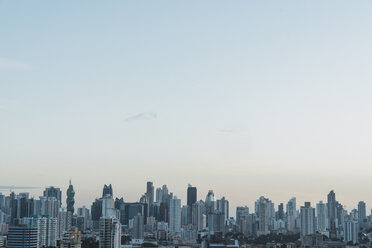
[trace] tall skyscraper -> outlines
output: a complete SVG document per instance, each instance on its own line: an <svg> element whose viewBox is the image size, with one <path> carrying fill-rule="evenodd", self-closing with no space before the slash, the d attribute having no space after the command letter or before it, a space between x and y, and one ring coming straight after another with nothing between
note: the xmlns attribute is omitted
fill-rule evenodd
<svg viewBox="0 0 372 248"><path fill-rule="evenodd" d="M106 183L103 188L102 197L108 196L112 196L113 198L113 191L111 183L110 185L106 185Z"/></svg>
<svg viewBox="0 0 372 248"><path fill-rule="evenodd" d="M44 217L34 216L35 217L31 217L23 218L23 224L27 225L29 227L33 227L37 228L38 236L38 246L41 247L55 247L58 236L57 218Z"/></svg>
<svg viewBox="0 0 372 248"><path fill-rule="evenodd" d="M366 226L366 206L365 202L361 201L358 204L358 217L359 227L361 228L365 228Z"/></svg>
<svg viewBox="0 0 372 248"><path fill-rule="evenodd" d="M71 183L71 179L69 185L69 186L67 190L67 197L66 201L67 205L67 211L72 213L73 215L74 211L74 204L75 202L74 198L75 194L73 187Z"/></svg>
<svg viewBox="0 0 372 248"><path fill-rule="evenodd" d="M181 228L181 200L179 199L175 196L174 198L170 200L169 213L169 229L172 234L179 233Z"/></svg>
<svg viewBox="0 0 372 248"><path fill-rule="evenodd" d="M135 216L134 216L133 220L133 224L132 237L134 239L143 239L144 237L144 216L139 214Z"/></svg>
<svg viewBox="0 0 372 248"><path fill-rule="evenodd" d="M224 236L225 230L225 218L224 213L218 210L216 210L208 214L208 219L207 217L208 223L208 228L209 234L214 234L217 232L222 233Z"/></svg>
<svg viewBox="0 0 372 248"><path fill-rule="evenodd" d="M246 206L242 207L244 206L240 206L236 208L236 222L239 227L242 217L250 215L249 214L249 208Z"/></svg>
<svg viewBox="0 0 372 248"><path fill-rule="evenodd" d="M224 198L226 197L222 197L219 201L218 199L216 205L217 210L221 212L224 216L226 222L229 218L229 201Z"/></svg>
<svg viewBox="0 0 372 248"><path fill-rule="evenodd" d="M53 197L57 199L59 203L59 207L61 207L62 203L62 193L60 189L61 188L57 188L52 186L47 188L46 188L43 193L43 196L48 198Z"/></svg>
<svg viewBox="0 0 372 248"><path fill-rule="evenodd" d="M331 190L327 197L327 206L329 222L330 234L331 236L335 236L336 234L336 220L337 216L336 203L336 198L335 194L333 190Z"/></svg>
<svg viewBox="0 0 372 248"><path fill-rule="evenodd" d="M192 205L192 223L194 227L197 231L199 231L206 227L206 223L204 223L205 216L204 213L204 204L202 201L198 201Z"/></svg>
<svg viewBox="0 0 372 248"><path fill-rule="evenodd" d="M187 190L187 205L191 208L193 203L194 204L197 200L197 188L195 187L191 187L193 186L189 184Z"/></svg>
<svg viewBox="0 0 372 248"><path fill-rule="evenodd" d="M148 197L148 202L150 206L153 205L154 201L154 189L153 182L149 182L151 181L147 182L146 193L147 199Z"/></svg>
<svg viewBox="0 0 372 248"><path fill-rule="evenodd" d="M258 218L258 224L259 222L257 233L259 235L265 235L269 233L270 232L269 227L270 209L271 201L268 199L262 196L255 202L256 214Z"/></svg>
<svg viewBox="0 0 372 248"><path fill-rule="evenodd" d="M286 208L287 220L287 227L288 231L294 232L293 231L295 230L296 226L296 220L297 216L296 207L296 199L297 198L293 197L288 201Z"/></svg>
<svg viewBox="0 0 372 248"><path fill-rule="evenodd" d="M99 221L99 248L121 248L121 230L120 217L119 210L116 209L114 200L111 195L106 195L102 200L102 216Z"/></svg>
<svg viewBox="0 0 372 248"><path fill-rule="evenodd" d="M317 231L320 233L324 233L327 231L328 225L328 216L327 205L321 201L316 205L316 210L317 214L316 218L317 226Z"/></svg>
<svg viewBox="0 0 372 248"><path fill-rule="evenodd" d="M315 228L316 224L315 219L315 209L311 207L311 206L310 202L305 202L305 205L300 207L300 213L301 231L301 235L303 236L313 234L315 233Z"/></svg>
<svg viewBox="0 0 372 248"><path fill-rule="evenodd" d="M205 205L207 213L209 213L213 212L216 208L216 203L215 196L213 190L209 190L207 196L206 195Z"/></svg>
<svg viewBox="0 0 372 248"><path fill-rule="evenodd" d="M280 203L278 206L277 216L277 220L284 220L284 207L283 203Z"/></svg>

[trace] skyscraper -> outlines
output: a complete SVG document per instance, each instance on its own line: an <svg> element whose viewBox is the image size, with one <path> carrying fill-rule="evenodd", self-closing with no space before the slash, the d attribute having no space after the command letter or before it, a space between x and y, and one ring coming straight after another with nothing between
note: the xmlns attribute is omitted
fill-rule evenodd
<svg viewBox="0 0 372 248"><path fill-rule="evenodd" d="M191 208L193 203L194 204L197 200L197 188L195 187L191 187L193 186L189 184L187 190L187 205Z"/></svg>
<svg viewBox="0 0 372 248"><path fill-rule="evenodd" d="M112 196L113 198L113 191L111 183L108 187L106 184L105 184L103 188L102 197L108 196Z"/></svg>
<svg viewBox="0 0 372 248"><path fill-rule="evenodd" d="M133 220L133 224L132 237L134 239L143 239L144 237L144 216L139 214L135 216L134 216Z"/></svg>
<svg viewBox="0 0 372 248"><path fill-rule="evenodd" d="M337 215L336 217L337 212L336 207L336 198L335 194L333 190L331 190L327 197L327 207L329 222L330 234L331 236L335 236L336 234L336 221Z"/></svg>
<svg viewBox="0 0 372 248"><path fill-rule="evenodd" d="M181 200L179 199L175 196L174 198L170 200L169 213L169 228L171 233L173 234L178 233L180 232L181 224Z"/></svg>
<svg viewBox="0 0 372 248"><path fill-rule="evenodd" d="M316 205L316 209L317 219L316 217L317 226L316 230L320 233L324 233L327 231L328 225L328 216L327 205L321 201Z"/></svg>
<svg viewBox="0 0 372 248"><path fill-rule="evenodd" d="M149 182L151 181L147 182L146 193L147 199L148 197L148 202L150 206L153 205L154 201L154 189L153 182Z"/></svg>
<svg viewBox="0 0 372 248"><path fill-rule="evenodd" d="M217 210L221 212L224 216L226 222L227 219L229 219L229 201L224 198L226 197L222 197L219 201L218 199L216 205Z"/></svg>
<svg viewBox="0 0 372 248"><path fill-rule="evenodd" d="M366 206L365 202L361 201L358 204L358 217L359 227L361 228L365 228L366 226L365 227L366 221Z"/></svg>
<svg viewBox="0 0 372 248"><path fill-rule="evenodd" d="M280 203L278 206L277 217L278 221L280 218L280 220L284 220L284 207L283 203Z"/></svg>
<svg viewBox="0 0 372 248"><path fill-rule="evenodd" d="M296 199L297 198L293 197L288 201L286 208L287 218L287 227L288 231L294 232L293 231L295 230L296 226L296 220L297 216L296 207Z"/></svg>
<svg viewBox="0 0 372 248"><path fill-rule="evenodd" d="M249 208L247 206L243 207L244 206L240 206L236 208L236 222L239 227L242 217L250 215L249 214Z"/></svg>
<svg viewBox="0 0 372 248"><path fill-rule="evenodd" d="M315 219L315 209L311 207L311 206L310 202L305 202L305 205L300 207L300 213L301 231L301 235L303 236L313 234L315 233L315 228L316 224Z"/></svg>
<svg viewBox="0 0 372 248"><path fill-rule="evenodd" d="M256 210L256 214L258 218L259 225L258 226L257 234L260 235L265 235L269 233L269 225L270 209L271 201L268 199L262 196L261 196L255 204Z"/></svg>
<svg viewBox="0 0 372 248"><path fill-rule="evenodd" d="M114 200L111 195L106 195L102 200L102 216L99 221L99 248L121 248L121 230L120 217L119 210L116 209Z"/></svg>
<svg viewBox="0 0 372 248"><path fill-rule="evenodd" d="M67 211L72 213L73 215L74 211L74 205L75 201L74 199L75 193L73 187L72 183L71 185L71 179L69 185L69 186L67 190L67 197L66 201L67 205Z"/></svg>
<svg viewBox="0 0 372 248"><path fill-rule="evenodd" d="M62 203L62 193L60 189L61 188L57 188L52 186L47 188L46 188L43 193L44 197L50 198L48 197L54 197L58 200L59 204L59 207L61 207Z"/></svg>

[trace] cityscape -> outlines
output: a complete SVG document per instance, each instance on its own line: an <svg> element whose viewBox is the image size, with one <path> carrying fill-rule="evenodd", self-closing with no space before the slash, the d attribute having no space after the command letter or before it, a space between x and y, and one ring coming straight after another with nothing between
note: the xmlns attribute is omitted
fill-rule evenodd
<svg viewBox="0 0 372 248"><path fill-rule="evenodd" d="M0 247L31 247L35 248L50 247L72 248L91 247L107 248L156 247L214 247L218 248L225 247L235 248L242 247L347 247L359 245L359 247L370 247L372 239L372 209L367 216L366 202L360 200L352 211L347 211L341 203L337 201L336 194L332 189L328 194L326 202L320 201L313 207L310 202L298 203L295 196L278 204L262 196L254 202L254 210L242 205L231 210L227 197L216 198L212 189L205 193L205 199L197 199L197 188L189 184L185 189L188 198L183 201L171 192L165 184L158 187L150 181L146 183L143 193L137 202L129 202L114 194L114 187L110 184L103 186L102 193L92 202L91 206L75 206L75 191L71 179L65 194L57 187L51 186L46 188L40 197L31 197L27 192L16 194L11 191L9 195L0 194L0 222L1 226Z"/></svg>
<svg viewBox="0 0 372 248"><path fill-rule="evenodd" d="M0 248L313 248L372 248L372 0L53 0L0 0Z"/></svg>

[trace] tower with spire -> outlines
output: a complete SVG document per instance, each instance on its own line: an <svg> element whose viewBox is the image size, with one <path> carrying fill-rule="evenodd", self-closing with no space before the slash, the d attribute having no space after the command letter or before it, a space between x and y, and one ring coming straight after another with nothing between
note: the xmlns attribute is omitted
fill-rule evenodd
<svg viewBox="0 0 372 248"><path fill-rule="evenodd" d="M72 183L71 185L71 180L70 178L69 185L69 186L67 190L67 197L66 201L67 207L67 211L72 213L73 215L74 211L74 205L75 201L74 199L75 193L73 187Z"/></svg>

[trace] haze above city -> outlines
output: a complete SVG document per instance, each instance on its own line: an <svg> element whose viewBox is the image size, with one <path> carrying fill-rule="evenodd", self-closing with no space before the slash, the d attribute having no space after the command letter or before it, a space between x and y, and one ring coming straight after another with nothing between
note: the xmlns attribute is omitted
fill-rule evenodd
<svg viewBox="0 0 372 248"><path fill-rule="evenodd" d="M156 188L166 183L170 190L185 202L187 183L198 187L198 199L203 199L211 188L218 197L226 196L232 208L239 205L251 206L263 194L277 204L295 196L299 205L306 201L317 202L325 199L330 190L334 190L343 205L355 207L360 199L371 205L372 143L372 83L371 65L372 61L372 1L333 1L71 1L56 2L42 1L0 1L0 178L1 192L9 191L5 186L24 187L43 187L39 189L13 189L33 192L37 197L45 186L58 186L65 194L70 177L76 191L77 206L88 205L101 194L103 184L113 184L114 196L136 202L145 190L145 181L153 181Z"/></svg>

